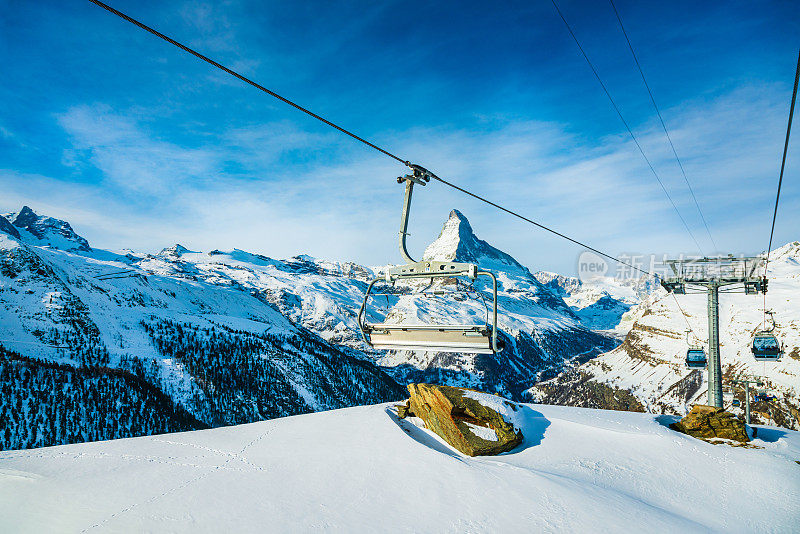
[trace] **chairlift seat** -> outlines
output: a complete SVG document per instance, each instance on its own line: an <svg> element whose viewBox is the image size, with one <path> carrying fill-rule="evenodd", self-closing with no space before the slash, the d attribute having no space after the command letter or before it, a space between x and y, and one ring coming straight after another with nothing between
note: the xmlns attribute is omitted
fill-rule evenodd
<svg viewBox="0 0 800 534"><path fill-rule="evenodd" d="M373 279L368 285L356 320L364 341L374 349L412 350L488 354L494 354L503 350L502 341L498 339L497 318L497 280L494 274L480 269L477 265L470 263L428 260L416 261L409 255L406 244L409 214L414 184L424 185L435 176L422 167L406 162L413 172L397 179L398 183L405 183L405 192L399 237L399 249L408 264L387 268L383 277ZM486 309L487 319L485 325L465 324L430 324L418 325L370 323L367 317L367 306L373 288L378 281L393 285L399 281L409 282L422 279L429 279L432 286L435 279L444 281L466 277L474 282L480 276L491 278L491 310L481 294L477 292ZM454 295L458 293L435 288L425 296Z"/></svg>
<svg viewBox="0 0 800 534"><path fill-rule="evenodd" d="M419 350L445 352L492 354L502 351L502 341L498 339L496 327L497 319L497 281L492 273L481 271L473 264L431 261L405 265L388 269L384 277L374 279L368 286L358 317L358 323L364 339L372 348L395 350ZM391 283L400 280L410 280L423 278L438 279L465 276L474 280L479 276L487 276L492 280L491 319L484 324L420 324L416 325L381 323L370 323L366 318L366 307L374 284L381 281Z"/></svg>
<svg viewBox="0 0 800 534"><path fill-rule="evenodd" d="M493 354L491 327L487 329L486 325L415 325L378 323L369 326L369 338L372 346L377 349L410 350L421 350L443 352L463 352L483 354Z"/></svg>

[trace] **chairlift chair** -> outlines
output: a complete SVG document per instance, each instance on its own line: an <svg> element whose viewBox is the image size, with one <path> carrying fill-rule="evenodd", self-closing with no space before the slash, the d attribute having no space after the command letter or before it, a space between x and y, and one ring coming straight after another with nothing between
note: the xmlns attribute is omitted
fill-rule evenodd
<svg viewBox="0 0 800 534"><path fill-rule="evenodd" d="M405 194L399 236L399 248L407 264L386 269L385 277L373 279L369 284L358 317L358 324L365 342L374 349L415 350L491 354L503 351L502 340L497 339L497 279L491 272L482 270L475 264L458 262L418 261L413 260L407 250L406 241L411 201L414 184L425 186L434 175L419 165L407 164L412 169L411 173L397 179L398 183L405 183ZM393 284L399 281L429 280L452 278L466 278L474 282L481 275L492 280L491 315L488 310L485 324L412 324L370 323L367 316L368 301L377 282Z"/></svg>

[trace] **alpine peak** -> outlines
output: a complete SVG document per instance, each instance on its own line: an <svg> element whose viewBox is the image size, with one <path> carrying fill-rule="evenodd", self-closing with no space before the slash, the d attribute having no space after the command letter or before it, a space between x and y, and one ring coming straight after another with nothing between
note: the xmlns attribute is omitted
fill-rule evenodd
<svg viewBox="0 0 800 534"><path fill-rule="evenodd" d="M487 262L501 263L524 271L528 271L512 257L487 243L476 236L468 220L460 211L453 209L449 215L438 238L427 247L423 255L423 260L448 261L475 263Z"/></svg>
<svg viewBox="0 0 800 534"><path fill-rule="evenodd" d="M92 250L87 240L76 233L68 222L50 217L37 215L29 206L24 206L17 214L11 213L4 216L14 227L25 230L37 240L57 249L66 250L78 250L88 252Z"/></svg>
<svg viewBox="0 0 800 534"><path fill-rule="evenodd" d="M186 253L191 253L195 252L190 250L178 243L177 243L172 246L162 249L158 256L175 256L179 257Z"/></svg>

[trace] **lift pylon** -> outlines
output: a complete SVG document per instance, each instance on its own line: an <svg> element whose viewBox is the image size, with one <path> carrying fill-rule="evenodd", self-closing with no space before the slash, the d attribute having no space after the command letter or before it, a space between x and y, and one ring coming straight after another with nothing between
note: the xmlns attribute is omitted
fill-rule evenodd
<svg viewBox="0 0 800 534"><path fill-rule="evenodd" d="M743 292L747 294L765 293L767 289L767 278L755 276L756 271L763 262L762 257L736 257L729 255L711 258L707 257L685 260L665 260L670 267L674 276L666 277L660 283L666 290L675 294L687 294L687 290L705 291L707 295L708 329L708 405L723 408L721 361L719 343L719 292Z"/></svg>

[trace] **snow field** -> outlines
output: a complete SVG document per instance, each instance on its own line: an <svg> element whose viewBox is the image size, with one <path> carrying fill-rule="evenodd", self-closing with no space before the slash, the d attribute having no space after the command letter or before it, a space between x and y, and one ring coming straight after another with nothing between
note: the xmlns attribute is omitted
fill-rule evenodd
<svg viewBox="0 0 800 534"><path fill-rule="evenodd" d="M766 427L759 428L761 450L709 444L667 429L663 416L539 405L520 405L518 422L527 438L522 446L501 456L469 458L458 453L429 432L394 416L390 403L338 410L202 431L0 453L0 527L7 532L109 532L132 531L208 532L325 532L622 532L795 532L800 520L800 464L800 433Z"/></svg>

